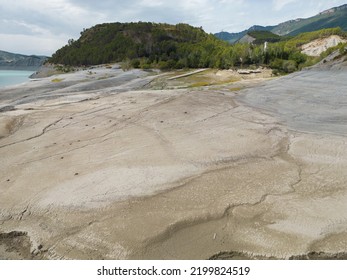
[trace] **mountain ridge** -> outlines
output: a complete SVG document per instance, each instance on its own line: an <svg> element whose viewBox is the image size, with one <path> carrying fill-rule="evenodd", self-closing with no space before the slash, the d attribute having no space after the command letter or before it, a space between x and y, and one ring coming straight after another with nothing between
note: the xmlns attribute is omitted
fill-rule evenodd
<svg viewBox="0 0 347 280"><path fill-rule="evenodd" d="M47 58L46 56L32 55L26 55L8 52L6 51L0 50L0 70L32 70L34 71L40 68L46 60Z"/></svg>
<svg viewBox="0 0 347 280"><path fill-rule="evenodd" d="M314 31L327 28L341 27L342 30L347 31L347 4L345 4L340 6L331 8L323 11L316 15L308 18L299 18L286 21L273 26L268 26L254 25L248 29L240 32L231 33L224 31L213 34L218 38L229 42L230 43L235 43L251 31L269 31L275 34L282 36L293 36L297 35L301 33Z"/></svg>

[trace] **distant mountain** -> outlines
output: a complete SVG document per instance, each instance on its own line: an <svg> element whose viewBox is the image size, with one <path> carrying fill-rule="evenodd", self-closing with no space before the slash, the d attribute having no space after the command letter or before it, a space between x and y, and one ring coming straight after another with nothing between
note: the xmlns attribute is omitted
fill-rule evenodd
<svg viewBox="0 0 347 280"><path fill-rule="evenodd" d="M241 32L235 33L221 32L214 34L219 39L227 41L231 43L235 43L236 42L245 36L248 32L255 31L270 31L276 26L269 26L263 27L265 26L254 25L248 29Z"/></svg>
<svg viewBox="0 0 347 280"><path fill-rule="evenodd" d="M281 23L275 26L261 26L255 25L248 29L238 33L234 33L222 32L214 34L217 38L234 43L239 40L251 31L270 31L275 34L282 36L286 35L293 36L306 32L310 32L322 29L329 28L340 27L342 30L347 31L347 4L341 6L332 8L322 12L315 16L309 18L303 19L296 19Z"/></svg>
<svg viewBox="0 0 347 280"><path fill-rule="evenodd" d="M29 56L20 54L16 54L8 52L2 51L0 49L0 70L30 70L34 71L41 67L47 58L48 57L42 56L31 55Z"/></svg>
<svg viewBox="0 0 347 280"><path fill-rule="evenodd" d="M338 7L332 8L322 12L315 16L305 19L299 19L293 20L279 24L271 31L276 34L281 35L290 35L294 36L304 32L308 32L315 31L321 29L339 27L345 31L347 31L347 4Z"/></svg>
<svg viewBox="0 0 347 280"><path fill-rule="evenodd" d="M264 31L266 30L260 31L257 30L253 31L249 31L247 34L237 41L237 42L244 43L262 44L265 42L269 42L273 43L275 42L279 42L283 37L280 36L269 31Z"/></svg>

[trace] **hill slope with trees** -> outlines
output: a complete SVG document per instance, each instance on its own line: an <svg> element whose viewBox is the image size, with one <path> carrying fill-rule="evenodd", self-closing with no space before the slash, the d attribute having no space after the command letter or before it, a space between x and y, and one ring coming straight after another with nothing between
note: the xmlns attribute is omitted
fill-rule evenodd
<svg viewBox="0 0 347 280"><path fill-rule="evenodd" d="M188 67L192 68L203 67L220 67L220 53L228 47L227 43L216 38L212 35L206 33L200 28L193 27L186 24L179 24L175 25L140 22L138 23L109 23L97 25L81 32L81 36L77 41L69 40L69 44L57 51L50 60L50 62L74 66L79 65L92 65L130 60L133 67L150 68L148 67L169 68L179 68Z"/></svg>
<svg viewBox="0 0 347 280"><path fill-rule="evenodd" d="M239 40L238 39L238 43L243 42L243 38L245 38L245 36L252 38L252 43L257 45L259 44L263 44L266 42L276 42L280 41L286 38L283 38L280 36L269 31L265 31L251 31L249 32L243 37Z"/></svg>
<svg viewBox="0 0 347 280"><path fill-rule="evenodd" d="M183 24L174 25L138 22L140 23L110 23L98 25L83 31L80 38L76 41L70 40L68 44L56 52L48 62L72 66L85 66L118 62L122 62L130 67L146 69L150 68L169 69L192 68L213 68L228 69L234 67L243 67L249 65L258 65L269 66L279 72L289 73L310 65L317 62L319 58L310 57L301 52L301 46L315 39L327 37L331 35L337 35L347 38L346 33L339 28L325 29L319 31L301 34L295 37L281 38L282 41L266 44L266 48L262 41L270 36L274 41L280 38L268 32L254 32L261 44L240 43L231 45L224 41L217 39L213 35L205 33L202 29Z"/></svg>

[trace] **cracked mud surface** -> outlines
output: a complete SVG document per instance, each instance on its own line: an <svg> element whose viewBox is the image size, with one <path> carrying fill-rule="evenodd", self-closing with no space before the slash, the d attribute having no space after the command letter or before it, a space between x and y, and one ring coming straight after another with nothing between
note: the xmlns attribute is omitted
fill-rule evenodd
<svg viewBox="0 0 347 280"><path fill-rule="evenodd" d="M315 71L296 74L279 80L260 82L245 81L208 87L154 90L150 87L153 79L165 79L165 74L97 68L93 73L81 72L63 76L62 83L53 83L51 78L39 80L20 87L4 89L0 91L0 236L0 259L206 259L211 258L300 259L335 258L344 259L347 248L347 174L346 124L339 119L331 125L326 101L321 102L325 118L317 118L311 110L304 111L305 103L312 104L305 91L294 91L298 96L296 106L286 95L273 97L273 91L280 92L278 82L284 88L296 88L297 80L303 90L309 88L315 78ZM345 71L337 75L326 69L323 74L334 81L338 99L346 91ZM330 114L335 118L346 113L342 100L333 104L339 107ZM330 84L321 83L314 94L318 95L329 89ZM245 91L233 92L234 87L251 87Z"/></svg>

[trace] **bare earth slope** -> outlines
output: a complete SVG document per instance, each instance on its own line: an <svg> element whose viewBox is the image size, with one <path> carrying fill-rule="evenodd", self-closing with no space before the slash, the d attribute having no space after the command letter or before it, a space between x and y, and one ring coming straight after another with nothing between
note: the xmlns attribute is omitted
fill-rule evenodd
<svg viewBox="0 0 347 280"><path fill-rule="evenodd" d="M317 39L309 43L305 44L301 47L303 53L310 56L318 56L329 48L337 46L340 43L344 43L347 41L345 40L339 36L335 35L331 35L330 37Z"/></svg>
<svg viewBox="0 0 347 280"><path fill-rule="evenodd" d="M288 93L278 102L270 91L280 94L279 84L286 88L299 81L301 86L291 93L298 96L297 105L311 104L311 99L306 98L316 71L306 75L296 74L282 79L264 83L245 92L236 90L250 84L246 81L201 88L193 87L177 89L155 90L151 87L169 76L148 72L98 68L94 70L38 80L23 86L0 90L0 138L0 258L97 259L206 259L222 251L231 251L267 257L286 258L314 251L322 251L333 254L347 251L347 154L344 122L335 121L332 129L324 123L330 112L336 117L335 111L323 109L326 117L321 119L322 131L317 121L307 118L307 126L300 106L292 106L287 110L274 110L271 104L288 104ZM323 75L334 77L336 93L346 92L346 80L343 75L326 70ZM319 90L323 92L332 86L328 83L320 83ZM263 99L269 99L269 107L264 105ZM343 104L333 104L341 109L343 115ZM299 124L289 120L297 118Z"/></svg>

